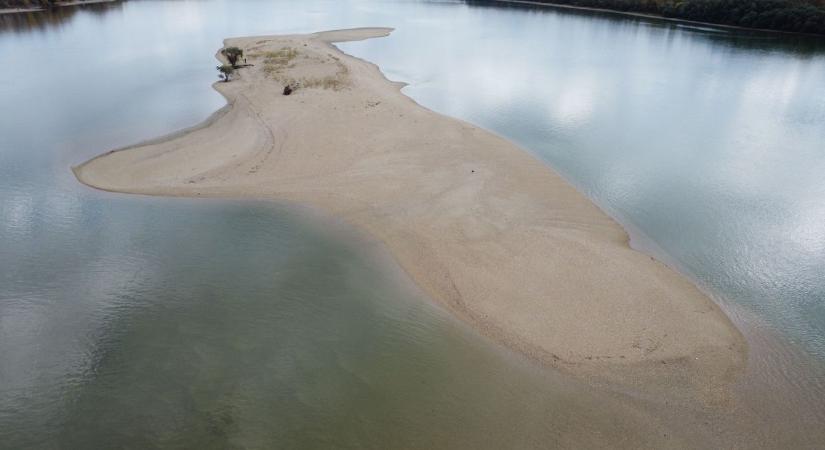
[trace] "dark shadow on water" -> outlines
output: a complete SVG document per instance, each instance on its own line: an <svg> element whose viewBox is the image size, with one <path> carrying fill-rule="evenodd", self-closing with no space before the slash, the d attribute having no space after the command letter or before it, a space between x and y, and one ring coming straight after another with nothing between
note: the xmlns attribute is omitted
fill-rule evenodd
<svg viewBox="0 0 825 450"><path fill-rule="evenodd" d="M785 52L800 56L816 56L825 54L825 38L807 35L774 32L758 30L737 29L709 24L699 24L675 21L653 17L644 17L615 12L571 8L552 4L540 5L507 2L492 0L462 0L470 7L517 10L540 14L554 14L565 15L593 23L598 22L608 23L617 32L623 32L630 27L649 27L662 30L667 33L689 33L692 38L706 39L717 45L727 46L739 50L762 52Z"/></svg>
<svg viewBox="0 0 825 450"><path fill-rule="evenodd" d="M41 11L4 14L0 14L0 34L11 32L21 33L26 32L44 31L50 28L56 28L71 20L81 14L88 14L100 16L117 11L122 11L124 2L118 1L110 3L97 3L93 4L54 8Z"/></svg>

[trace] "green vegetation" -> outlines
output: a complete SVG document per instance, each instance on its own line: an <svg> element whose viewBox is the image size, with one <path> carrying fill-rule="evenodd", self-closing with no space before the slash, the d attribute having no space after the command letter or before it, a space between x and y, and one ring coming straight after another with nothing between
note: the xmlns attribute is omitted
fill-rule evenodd
<svg viewBox="0 0 825 450"><path fill-rule="evenodd" d="M596 8L638 13L652 14L670 18L770 30L825 35L825 2L821 0L529 0L534 2ZM476 0L465 0L472 4L490 3Z"/></svg>
<svg viewBox="0 0 825 450"><path fill-rule="evenodd" d="M26 9L31 8L46 8L54 6L57 2L53 0L0 0L0 8L22 8Z"/></svg>
<svg viewBox="0 0 825 450"><path fill-rule="evenodd" d="M237 61L243 57L243 50L237 47L228 47L221 50L221 52L227 59L233 68L237 68Z"/></svg>
<svg viewBox="0 0 825 450"><path fill-rule="evenodd" d="M801 1L781 0L753 0L749 1L727 0L706 0L700 1L694 0L677 3L668 3L663 9L662 14L667 17L755 28L761 28L782 31L810 33L825 35L825 8L815 4Z"/></svg>
<svg viewBox="0 0 825 450"><path fill-rule="evenodd" d="M226 82L230 81L231 76L234 72L235 68L231 65L226 64L220 65L215 68L220 72L219 76Z"/></svg>

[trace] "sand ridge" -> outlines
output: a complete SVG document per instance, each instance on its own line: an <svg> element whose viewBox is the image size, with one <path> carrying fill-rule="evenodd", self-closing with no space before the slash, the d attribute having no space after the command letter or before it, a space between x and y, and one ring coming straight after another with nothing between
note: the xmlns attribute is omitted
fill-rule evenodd
<svg viewBox="0 0 825 450"><path fill-rule="evenodd" d="M711 402L725 398L724 388L743 368L746 355L745 341L721 310L688 280L658 261L629 247L627 234L619 225L540 160L506 140L470 124L432 112L401 93L402 84L388 81L375 65L340 52L331 43L387 36L392 29L368 28L301 35L231 38L224 44L244 48L250 67L241 68L233 81L214 85L230 104L203 125L123 151L109 152L74 168L79 181L99 189L154 195L257 198L291 201L312 205L358 226L384 242L406 272L432 298L483 333L547 365L584 376L647 389L651 381L698 391ZM291 96L281 95L286 82L299 86Z"/></svg>

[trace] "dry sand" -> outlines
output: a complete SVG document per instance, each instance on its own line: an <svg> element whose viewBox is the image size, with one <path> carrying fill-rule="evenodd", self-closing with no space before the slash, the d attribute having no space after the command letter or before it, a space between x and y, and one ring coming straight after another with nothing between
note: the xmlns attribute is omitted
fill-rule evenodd
<svg viewBox="0 0 825 450"><path fill-rule="evenodd" d="M312 205L344 219L383 241L409 276L432 298L484 334L543 363L603 385L617 386L647 398L698 399L701 405L725 405L728 385L743 368L746 354L744 339L718 307L684 277L647 255L630 248L627 234L620 226L540 160L506 140L467 123L432 112L400 93L402 85L388 81L374 64L341 53L330 43L384 36L392 30L375 28L326 32L308 35L229 38L224 44L243 48L252 67L240 68L233 81L214 85L228 99L228 105L200 126L130 148L108 153L74 168L81 182L108 191L175 196L246 197L292 201ZM291 96L281 95L286 82L301 84Z"/></svg>

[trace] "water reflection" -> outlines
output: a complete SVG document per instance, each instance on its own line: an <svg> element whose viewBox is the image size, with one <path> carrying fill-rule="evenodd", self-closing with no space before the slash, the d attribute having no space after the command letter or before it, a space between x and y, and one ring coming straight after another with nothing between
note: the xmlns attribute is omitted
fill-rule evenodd
<svg viewBox="0 0 825 450"><path fill-rule="evenodd" d="M122 2L118 1L111 3L96 3L73 7L69 7L53 8L41 11L9 14L0 14L0 34L13 32L16 33L25 33L58 27L69 21L79 12L101 16L111 12L122 10Z"/></svg>
<svg viewBox="0 0 825 450"><path fill-rule="evenodd" d="M503 9L475 8L427 24L427 31L402 27L388 39L346 44L341 47L377 62L390 77L412 82L404 91L432 109L469 120L510 138L545 159L620 219L652 241L658 252L697 277L713 291L765 314L768 321L806 345L807 350L825 360L825 282L822 260L823 218L816 206L825 191L821 178L825 163L820 144L825 141L825 55L784 52L780 35L761 40L762 53L742 52L731 33L699 32L667 22L637 26L638 18L605 20L602 13L516 7ZM483 23L494 10L498 19L513 26L507 33L493 33ZM439 35L438 52L419 44L422 35ZM800 318L796 308L807 312Z"/></svg>
<svg viewBox="0 0 825 450"><path fill-rule="evenodd" d="M734 47L739 50L763 52L768 51L791 53L801 57L812 56L825 52L822 38L818 36L766 32L757 30L736 29L708 24L698 24L673 21L652 17L642 17L607 11L577 9L554 5L535 5L519 3L510 3L493 0L460 0L473 7L490 9L499 11L509 9L532 14L559 14L595 23L609 21L627 31L634 32L641 28L651 27L664 29L668 33L690 32L695 39L709 39L716 45Z"/></svg>
<svg viewBox="0 0 825 450"><path fill-rule="evenodd" d="M521 364L480 340L406 289L381 262L360 253L359 245L289 208L127 197L97 193L78 186L67 168L95 154L198 122L224 103L209 86L215 79L213 53L224 37L378 25L398 28L390 38L341 45L343 49L378 63L390 77L412 83L404 91L430 108L471 121L513 139L546 160L648 241L640 241L764 324L796 341L794 363L772 364L786 354L754 362L772 376L820 377L810 355L825 357L825 211L822 207L825 129L825 62L820 44L811 40L699 29L663 22L548 9L475 7L458 2L375 1L241 2L139 1L0 18L0 52L16 69L0 72L0 98L9 109L0 128L0 447L52 446L59 441L75 447L285 445L379 447L390 442L416 447L449 446L521 447L564 443L583 427L594 438L632 427L598 398ZM814 403L823 389L807 389L809 377L803 390ZM771 428L760 428L754 440L771 434Z"/></svg>
<svg viewBox="0 0 825 450"><path fill-rule="evenodd" d="M283 446L287 447L426 448L433 446L496 448L515 442L534 447L535 441L582 439L594 445L605 445L598 433L621 434L641 444L651 438L635 434L636 419L614 421L621 412L610 402L491 345L421 298L387 259L368 254L377 245L310 213L287 207L238 203L109 198L104 211L86 211L82 220L90 233L66 253L40 256L5 281L0 312L0 431L2 448L47 447L87 448L160 447L209 448ZM528 407L535 421L525 426L517 413ZM559 421L559 414L577 419Z"/></svg>

